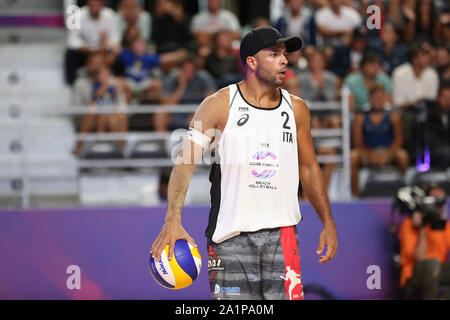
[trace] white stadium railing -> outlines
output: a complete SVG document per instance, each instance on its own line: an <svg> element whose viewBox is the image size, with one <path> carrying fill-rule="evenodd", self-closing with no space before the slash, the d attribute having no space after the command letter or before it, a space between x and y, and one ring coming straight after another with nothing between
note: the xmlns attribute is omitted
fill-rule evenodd
<svg viewBox="0 0 450 320"><path fill-rule="evenodd" d="M9 116L15 120L19 120L21 124L19 149L21 167L20 174L4 174L0 179L6 179L15 176L20 182L22 207L27 208L30 203L30 192L28 186L30 175L28 170L30 157L28 150L31 138L28 130L31 120L40 117L72 117L90 113L101 114L115 113L136 114L148 114L161 112L172 113L193 113L198 105L141 105L135 106L118 107L114 109L106 109L82 106L75 106L63 108L58 107L21 108L17 106L9 111ZM324 103L312 102L307 102L311 111L336 110L341 111L342 127L335 129L311 129L313 139L328 138L335 138L340 140L340 147L337 155L317 155L318 163L335 163L340 165L338 169L343 182L341 196L343 200L350 200L350 126L349 93L348 89L343 88L341 101ZM159 158L131 159L125 157L121 159L77 159L77 169L96 168L158 168L169 167L173 165L171 158L163 159ZM116 141L120 140L135 143L139 141L155 141L169 139L171 132L129 132L127 133L87 133L74 135L74 140L95 141ZM53 141L46 141L46 143L53 143ZM56 140L60 137L52 137ZM49 175L48 179L53 178Z"/></svg>

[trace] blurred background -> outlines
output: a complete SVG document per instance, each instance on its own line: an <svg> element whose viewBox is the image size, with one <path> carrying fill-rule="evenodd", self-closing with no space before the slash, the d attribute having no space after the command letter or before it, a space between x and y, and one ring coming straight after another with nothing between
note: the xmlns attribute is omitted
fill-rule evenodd
<svg viewBox="0 0 450 320"><path fill-rule="evenodd" d="M335 265L316 272L317 267L304 262L304 276L313 280L311 293L338 298L397 298L400 267L398 239L391 241L393 201L401 187L438 185L448 194L450 187L450 4L444 0L145 0L0 0L0 201L2 262L8 252L9 265L5 266L1 298L178 298L159 288L147 277L135 281L146 286L136 291L126 290L115 296L100 271L87 282L88 290L81 294L70 291L64 286L51 289L44 280L45 291L27 286L27 280L43 272L52 284L62 281L49 265L36 265L16 284L17 265L31 258L18 255L21 250L36 251L52 247L54 256L38 260L66 262L75 258L67 253L86 249L86 257L78 253L93 270L106 261L88 260L106 250L99 244L141 242L143 253L156 236L163 221L170 172L181 141L193 112L204 98L219 89L244 79L239 56L240 39L253 27L271 25L287 36L300 36L305 44L302 50L288 55L289 69L283 88L303 98L311 110L313 139L337 222L346 232L342 240L350 247L369 240L375 256L367 256L363 249L357 257L360 276L353 285L330 279L347 269L351 253L343 253ZM185 203L195 239L202 237L209 207L209 165L207 153L192 178ZM383 266L389 276L383 278L383 291L369 290L365 283L366 267L373 264ZM208 298L206 281L198 290L178 297ZM315 246L316 235L305 230L304 247ZM303 212L312 212L308 200L300 191L299 199ZM70 225L82 221L83 233L77 233ZM300 231L317 222L306 217ZM119 266L127 260L108 258ZM353 235L356 222L359 237ZM57 250L68 254L63 259ZM19 230L28 230L26 238Z"/></svg>

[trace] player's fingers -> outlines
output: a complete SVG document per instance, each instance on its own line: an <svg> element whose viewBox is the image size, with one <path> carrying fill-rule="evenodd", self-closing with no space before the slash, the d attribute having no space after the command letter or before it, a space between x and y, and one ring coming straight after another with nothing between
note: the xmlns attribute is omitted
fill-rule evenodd
<svg viewBox="0 0 450 320"><path fill-rule="evenodd" d="M188 235L187 235L185 239L186 241L187 239L188 243L190 243L192 246L197 247L197 246L193 238Z"/></svg>
<svg viewBox="0 0 450 320"><path fill-rule="evenodd" d="M152 253L154 258L154 259L159 260L160 257L166 243L165 238L166 237L158 237L158 238L155 242L155 247Z"/></svg>
<svg viewBox="0 0 450 320"><path fill-rule="evenodd" d="M151 247L150 252L151 253L153 258L155 258L155 254L157 250L157 246L159 237L157 237L154 242L153 242Z"/></svg>
<svg viewBox="0 0 450 320"><path fill-rule="evenodd" d="M325 241L321 238L323 237L320 237L319 242L319 244L316 252L317 254L321 254L323 252L325 244Z"/></svg>
<svg viewBox="0 0 450 320"><path fill-rule="evenodd" d="M171 239L170 237L169 242L168 259L171 260L173 255L175 243L175 241L172 237Z"/></svg>
<svg viewBox="0 0 450 320"><path fill-rule="evenodd" d="M325 255L324 255L319 258L319 262L321 263L325 263L331 260L334 256L334 246L327 246L326 252Z"/></svg>

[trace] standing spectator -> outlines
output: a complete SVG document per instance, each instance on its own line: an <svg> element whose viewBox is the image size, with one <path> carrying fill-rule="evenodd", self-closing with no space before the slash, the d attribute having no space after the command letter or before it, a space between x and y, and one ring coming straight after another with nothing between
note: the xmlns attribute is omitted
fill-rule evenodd
<svg viewBox="0 0 450 320"><path fill-rule="evenodd" d="M421 100L435 100L436 98L439 86L439 78L437 73L430 65L430 59L429 46L424 43L417 45L413 45L410 49L408 55L409 62L405 63L394 69L392 77L393 87L393 102L394 106L399 107L402 111L402 118L404 134L405 146L411 157L415 156L415 125L417 109L417 103Z"/></svg>
<svg viewBox="0 0 450 320"><path fill-rule="evenodd" d="M213 50L206 60L205 68L215 79L218 89L222 88L232 83L240 81L243 77L239 70L240 59L232 51L230 34L225 31L220 31L213 36Z"/></svg>
<svg viewBox="0 0 450 320"><path fill-rule="evenodd" d="M182 0L157 0L157 11L153 21L152 34L151 39L155 44L157 49L157 53L163 53L173 51L182 48L188 48L193 47L192 43L194 42L189 31L190 23L190 17L184 12Z"/></svg>
<svg viewBox="0 0 450 320"><path fill-rule="evenodd" d="M136 26L139 31L140 36L147 42L150 40L152 24L152 18L150 14L139 6L138 0L122 0L118 8L120 28L121 35L122 39L126 30L131 26Z"/></svg>
<svg viewBox="0 0 450 320"><path fill-rule="evenodd" d="M329 6L319 9L316 13L316 21L319 33L321 34L324 39L324 44L334 47L345 46L349 46L351 42L354 29L361 25L361 18L358 12L353 8L343 5L343 0L329 0Z"/></svg>
<svg viewBox="0 0 450 320"><path fill-rule="evenodd" d="M370 90L370 109L364 113L359 112L355 115L352 132L353 141L355 148L351 152L351 183L352 191L355 196L359 196L359 170L361 166L370 166L381 167L391 163L394 163L400 172L404 173L408 166L408 155L406 151L402 149L403 137L401 119L398 113L392 112L384 109L385 102L384 97L385 94L383 85L375 84Z"/></svg>
<svg viewBox="0 0 450 320"><path fill-rule="evenodd" d="M198 104L207 96L215 92L216 88L214 78L206 71L197 68L198 61L198 57L189 53L186 57L180 68L172 71L163 82L163 95L161 99L162 104L170 105L183 104ZM190 120L193 114L181 113L169 115L165 113L155 114L155 131L167 131L167 129L187 128Z"/></svg>
<svg viewBox="0 0 450 320"><path fill-rule="evenodd" d="M378 56L368 51L364 56L361 62L361 71L357 71L350 74L344 79L344 83L349 89L351 93L351 100L350 107L356 111L364 111L368 110L369 94L369 88L376 83L381 84L384 88L384 92L386 93L385 102L391 102L391 82L389 76L382 72Z"/></svg>
<svg viewBox="0 0 450 320"><path fill-rule="evenodd" d="M207 9L196 14L192 19L190 29L191 32L194 36L199 48L199 54L207 56L202 51L207 52L207 48L211 48L212 35L221 30L225 30L229 31L233 40L240 39L240 23L236 16L231 12L225 9L222 9L222 0L208 0Z"/></svg>
<svg viewBox="0 0 450 320"><path fill-rule="evenodd" d="M132 43L131 50L123 49L120 53L118 58L125 67L125 71L127 98L128 101L135 97L139 99L143 98L146 96L151 96L153 100L158 100L161 88L161 84L159 79L152 77L151 70L156 67L168 63L175 63L180 61L184 58L186 51L182 49L173 52L167 53L161 55L148 53L146 43L143 38L137 38Z"/></svg>
<svg viewBox="0 0 450 320"><path fill-rule="evenodd" d="M445 169L450 167L450 81L449 81L441 85L436 102L429 107L427 118L425 132L426 141L430 150L431 166L436 168Z"/></svg>
<svg viewBox="0 0 450 320"><path fill-rule="evenodd" d="M310 45L315 46L316 44L316 28L314 15L311 9L305 6L303 0L286 0L286 6L284 14L278 20L275 26L276 29L285 36L289 37L294 36L299 36L303 40L304 46Z"/></svg>
<svg viewBox="0 0 450 320"><path fill-rule="evenodd" d="M87 5L81 8L80 15L80 29L71 29L68 31L67 44L68 48L66 52L65 63L65 77L68 84L72 85L76 77L76 72L84 63L86 59L86 55L93 51L112 52L118 52L120 45L120 32L118 26L118 16L113 10L104 6L104 0L88 0Z"/></svg>
<svg viewBox="0 0 450 320"><path fill-rule="evenodd" d="M399 37L400 33L399 29L391 22L386 22L383 26L382 30L381 39L380 45L370 46L370 50L376 53L380 57L381 65L384 71L389 75L391 75L394 69L407 61L407 57L408 51L407 46L403 43L399 41Z"/></svg>

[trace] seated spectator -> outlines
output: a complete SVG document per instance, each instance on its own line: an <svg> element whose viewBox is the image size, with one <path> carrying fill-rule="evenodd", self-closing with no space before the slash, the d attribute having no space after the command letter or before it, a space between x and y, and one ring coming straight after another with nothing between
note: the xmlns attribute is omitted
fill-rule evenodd
<svg viewBox="0 0 450 320"><path fill-rule="evenodd" d="M68 84L72 85L76 77L76 71L85 63L86 55L94 51L111 52L118 52L120 45L120 34L118 26L118 19L117 15L112 9L104 7L104 0L88 0L87 5L81 8L80 15L80 29L69 29L67 39L67 48L65 62L65 77Z"/></svg>
<svg viewBox="0 0 450 320"><path fill-rule="evenodd" d="M438 71L439 78L439 82L442 83L449 81L450 81L450 46L440 45L436 47L435 52L436 57L435 62L435 66L437 73Z"/></svg>
<svg viewBox="0 0 450 320"><path fill-rule="evenodd" d="M403 109L411 108L415 108L417 102L423 99L433 100L436 98L439 85L439 78L437 73L430 65L431 61L429 44L424 43L417 45L413 45L408 52L408 62L405 63L394 69L392 76L393 86L393 101L394 105Z"/></svg>
<svg viewBox="0 0 450 320"><path fill-rule="evenodd" d="M436 27L436 38L437 40L447 44L450 43L450 5L449 1L445 0L435 0L435 7L437 12L437 16L436 18L437 22Z"/></svg>
<svg viewBox="0 0 450 320"><path fill-rule="evenodd" d="M326 64L324 52L315 50L309 57L308 62L308 69L304 72L299 73L299 77L302 88L302 98L306 100L315 101L336 101L338 81L336 76L331 72L325 69Z"/></svg>
<svg viewBox="0 0 450 320"><path fill-rule="evenodd" d="M85 66L79 70L78 75L74 83L72 90L72 105L79 107L80 106L87 106L91 103L92 99L92 85L95 80L96 79L100 69L104 66L104 59L103 55L99 52L92 52L88 57Z"/></svg>
<svg viewBox="0 0 450 320"><path fill-rule="evenodd" d="M299 36L303 41L303 46L305 47L309 45L316 46L316 28L314 15L312 10L305 6L303 0L286 0L286 6L284 14L278 20L275 25L275 28L286 37Z"/></svg>
<svg viewBox="0 0 450 320"><path fill-rule="evenodd" d="M118 8L119 20L121 36L122 39L126 30L131 26L135 26L139 31L140 36L147 42L150 40L152 24L152 19L150 14L142 8L140 6L138 0L122 0Z"/></svg>
<svg viewBox="0 0 450 320"><path fill-rule="evenodd" d="M239 65L241 62L237 55L232 52L231 41L229 33L225 31L220 31L213 36L213 50L206 60L205 69L215 78L217 87L219 89L236 82L240 81L243 77L240 71Z"/></svg>
<svg viewBox="0 0 450 320"><path fill-rule="evenodd" d="M115 109L126 104L124 93L123 83L112 76L109 69L103 65L99 69L97 74L93 78L91 89L91 100L88 107L96 107L102 110ZM80 128L80 134L87 133L95 127L98 134L107 131L120 133L124 133L128 131L128 119L126 115L118 111L114 113L103 114L89 113L85 114L82 120ZM82 149L83 144L83 140L80 139L77 144L74 154L79 155ZM126 141L118 141L122 149L125 145Z"/></svg>
<svg viewBox="0 0 450 320"><path fill-rule="evenodd" d="M424 42L422 41L431 42L437 40L434 36L438 20L436 18L437 14L433 0L414 0L410 1L405 1L404 8L404 13L408 19L406 30L406 35L405 40L407 41Z"/></svg>
<svg viewBox="0 0 450 320"><path fill-rule="evenodd" d="M405 146L409 153L411 158L415 158L415 133L414 135L417 109L417 103L421 100L436 100L439 84L439 78L437 73L430 65L430 54L429 45L423 43L411 46L408 53L408 62L395 68L392 75L393 97L393 104L402 110L402 117Z"/></svg>
<svg viewBox="0 0 450 320"><path fill-rule="evenodd" d="M450 286L450 263L448 257L450 250L450 223L446 221L443 230L433 230L430 225L424 218L424 212L416 209L411 216L404 219L399 229L398 233L401 262L400 286L403 290L403 299L415 299L432 300L440 298L445 300L450 299L450 290L446 290L441 298L439 295L440 285ZM445 199L447 195L445 189L438 185L432 185L426 189L426 195L428 196ZM439 213L446 215L446 204L438 207ZM413 295L414 290L418 293L419 297Z"/></svg>
<svg viewBox="0 0 450 320"><path fill-rule="evenodd" d="M351 48L349 53L350 67L350 72L358 71L367 46L367 34L361 30L359 30L363 28L355 29L352 37Z"/></svg>
<svg viewBox="0 0 450 320"><path fill-rule="evenodd" d="M132 43L131 50L123 49L118 56L119 60L125 67L126 88L127 94L127 100L129 101L133 98L141 99L148 95L153 97L155 101L159 100L159 95L161 88L161 84L159 80L152 77L151 72L154 67L168 63L175 63L181 61L187 52L183 49L172 52L159 55L157 54L149 54L147 51L147 47L145 41L141 38L137 38Z"/></svg>
<svg viewBox="0 0 450 320"><path fill-rule="evenodd" d="M190 25L190 19L183 9L183 4L181 0L157 0L157 13L153 19L152 34L151 38L156 46L157 53L163 53L173 51L182 48L186 48L190 49L194 47L194 41L189 31Z"/></svg>
<svg viewBox="0 0 450 320"><path fill-rule="evenodd" d="M299 74L302 96L302 98L309 101L324 102L335 101L337 96L338 82L338 78L331 72L325 69L325 57L323 52L319 51L315 51L309 56L308 67L308 71ZM339 128L341 124L340 117L340 110L325 110L323 111L311 110L311 125L313 129L322 128ZM318 139L315 144L318 155L334 155L338 152L335 147L334 139ZM335 167L335 163L322 164L322 170L324 175L326 186L328 186L331 179L332 173Z"/></svg>
<svg viewBox="0 0 450 320"><path fill-rule="evenodd" d="M353 124L352 133L353 143L355 148L351 152L351 183L352 191L355 196L359 196L359 169L363 166L368 166L381 167L393 163L401 173L405 172L408 166L408 155L406 151L402 149L403 137L401 120L399 114L389 111L385 109L384 86L375 83L370 90L370 110L356 113Z"/></svg>
<svg viewBox="0 0 450 320"><path fill-rule="evenodd" d="M232 39L236 40L240 39L240 23L234 13L222 8L222 0L208 0L207 5L207 9L198 13L193 17L191 22L190 31L194 36L199 48L199 54L202 56L207 56L211 48L213 34L221 30L227 30L230 34Z"/></svg>
<svg viewBox="0 0 450 320"><path fill-rule="evenodd" d="M376 53L380 57L381 65L384 71L389 75L391 75L394 69L407 61L407 54L408 50L406 45L399 41L399 37L400 33L393 23L387 22L383 25L381 37L381 43L374 46L370 45L370 50Z"/></svg>
<svg viewBox="0 0 450 320"><path fill-rule="evenodd" d="M190 53L185 59L179 69L171 71L165 79L163 83L163 95L161 99L162 104L170 105L185 104L198 104L207 96L215 92L216 88L214 79L208 72L197 68L198 57ZM161 113L155 115L155 131L167 131L167 129L173 130L179 128L187 128L191 119L193 114L183 113L173 114Z"/></svg>
<svg viewBox="0 0 450 320"><path fill-rule="evenodd" d="M431 166L435 168L445 169L450 167L450 81L449 81L441 85L436 102L429 107L427 118L425 132L426 142L430 150Z"/></svg>
<svg viewBox="0 0 450 320"><path fill-rule="evenodd" d="M358 12L353 8L343 5L343 0L329 0L329 6L317 10L316 15L316 21L318 30L324 40L324 44L334 47L345 46L349 46L351 42L354 29L355 29L361 25L361 18Z"/></svg>
<svg viewBox="0 0 450 320"><path fill-rule="evenodd" d="M350 108L356 111L364 111L368 110L369 94L369 88L376 83L382 85L386 94L385 97L385 102L391 102L391 80L381 69L379 58L375 53L367 52L364 56L361 62L360 71L357 71L350 74L344 79L344 83L349 89L351 93Z"/></svg>
<svg viewBox="0 0 450 320"><path fill-rule="evenodd" d="M133 43L135 39L140 38L140 36L139 29L135 26L129 26L125 31L122 38L121 45L121 47L122 51L124 49L131 50L132 44Z"/></svg>

